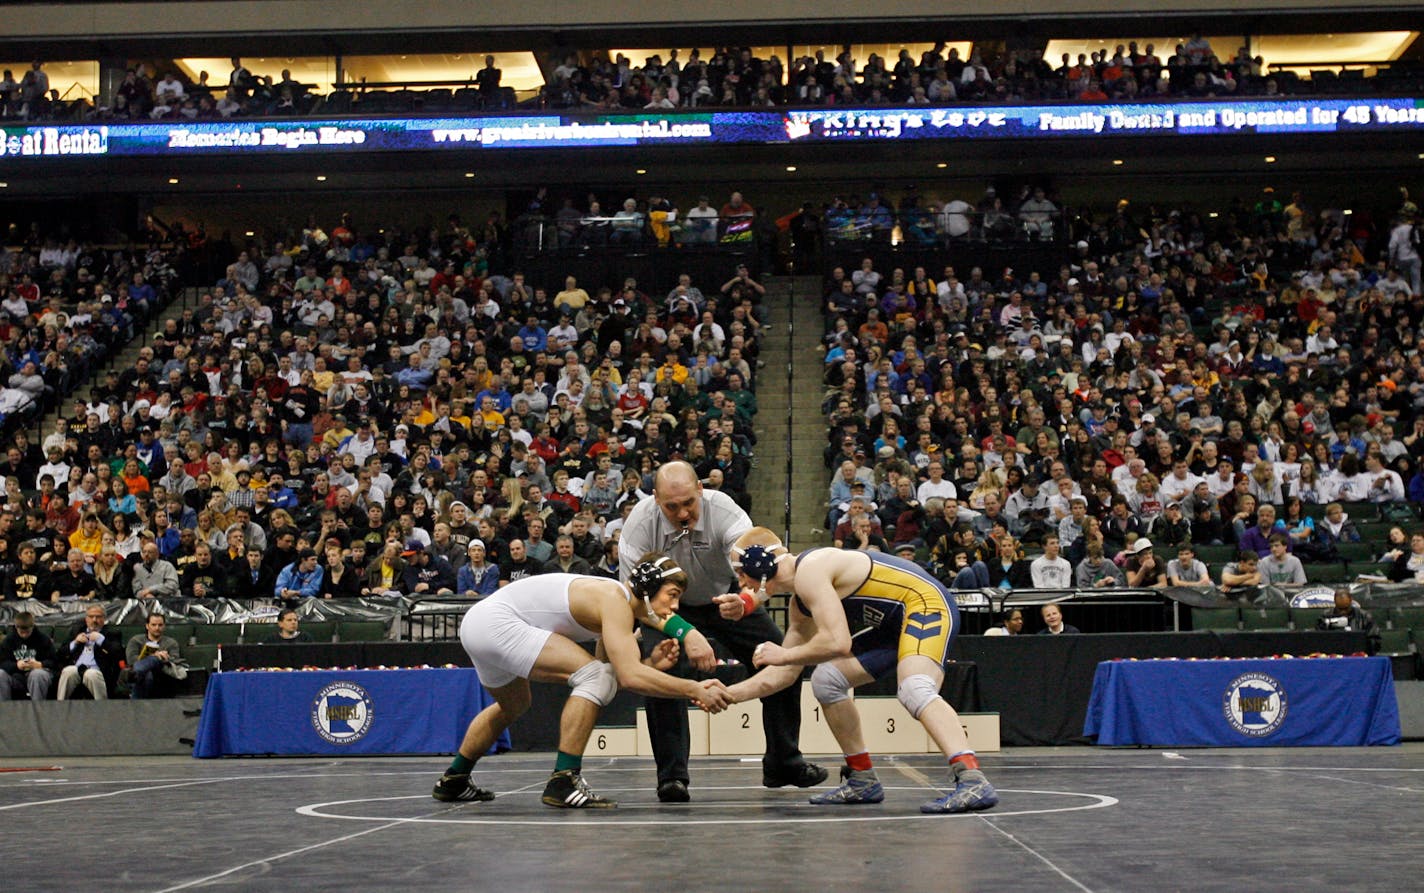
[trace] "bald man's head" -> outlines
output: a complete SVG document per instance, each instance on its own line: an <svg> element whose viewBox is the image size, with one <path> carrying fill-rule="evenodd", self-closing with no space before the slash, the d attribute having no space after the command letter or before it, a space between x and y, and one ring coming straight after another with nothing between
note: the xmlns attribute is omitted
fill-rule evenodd
<svg viewBox="0 0 1424 893"><path fill-rule="evenodd" d="M692 486L698 484L698 478L695 470L690 463L681 460L668 462L660 466L656 472L654 482L655 492L659 491L668 486L677 485Z"/></svg>
<svg viewBox="0 0 1424 893"><path fill-rule="evenodd" d="M680 529L687 530L696 526L700 519L702 487L695 471L689 463L682 461L665 463L655 474L654 485L654 499L669 522Z"/></svg>

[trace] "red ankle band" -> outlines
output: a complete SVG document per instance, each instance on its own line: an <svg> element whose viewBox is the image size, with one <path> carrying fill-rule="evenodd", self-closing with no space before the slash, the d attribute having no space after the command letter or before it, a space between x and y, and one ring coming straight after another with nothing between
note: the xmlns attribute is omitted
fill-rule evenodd
<svg viewBox="0 0 1424 893"><path fill-rule="evenodd" d="M854 771L868 771L872 769L872 761L868 752L851 755L846 755L845 760L849 768Z"/></svg>

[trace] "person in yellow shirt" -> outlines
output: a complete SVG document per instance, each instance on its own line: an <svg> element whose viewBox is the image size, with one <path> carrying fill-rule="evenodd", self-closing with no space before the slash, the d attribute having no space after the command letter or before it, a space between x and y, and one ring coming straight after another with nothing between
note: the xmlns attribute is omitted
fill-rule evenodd
<svg viewBox="0 0 1424 893"><path fill-rule="evenodd" d="M656 381L661 382L669 379L680 386L688 380L689 371L687 367L678 362L678 357L670 351L665 358L663 364L657 368Z"/></svg>
<svg viewBox="0 0 1424 893"><path fill-rule="evenodd" d="M213 488L226 493L234 492L238 487L237 479L220 453L214 452L208 455L208 472Z"/></svg>
<svg viewBox="0 0 1424 893"><path fill-rule="evenodd" d="M79 526L69 537L70 548L84 553L88 562L92 564L96 559L102 548L103 534L107 531L100 522L97 512L89 511L82 514Z"/></svg>
<svg viewBox="0 0 1424 893"><path fill-rule="evenodd" d="M334 450L347 438L355 434L354 430L350 428L344 415L339 414L334 416L332 427L325 432L322 438L322 445Z"/></svg>
<svg viewBox="0 0 1424 893"><path fill-rule="evenodd" d="M472 418L466 411L466 401L452 398L449 417L451 421L460 425L468 432L472 422Z"/></svg>
<svg viewBox="0 0 1424 893"><path fill-rule="evenodd" d="M649 222L650 228L659 246L664 247L670 244L674 227L677 221L677 209L668 201L658 196L649 197Z"/></svg>
<svg viewBox="0 0 1424 893"><path fill-rule="evenodd" d="M612 355L604 355L600 361L600 365L591 374L591 378L595 376L600 375L611 385L616 389L623 387L623 379L620 371L614 364ZM610 347L611 352L622 346L620 342L615 342Z"/></svg>
<svg viewBox="0 0 1424 893"><path fill-rule="evenodd" d="M1219 375L1208 367L1203 361L1197 361L1194 366L1193 373L1193 386L1205 389L1209 393L1214 392L1220 384Z"/></svg>
<svg viewBox="0 0 1424 893"><path fill-rule="evenodd" d="M567 276L565 284L565 289L556 294L553 305L562 313L574 316L589 303L590 297L584 289L578 286L575 276Z"/></svg>
<svg viewBox="0 0 1424 893"><path fill-rule="evenodd" d="M327 393L336 381L336 374L328 368L327 360L320 356L315 359L312 386L322 394Z"/></svg>
<svg viewBox="0 0 1424 893"><path fill-rule="evenodd" d="M487 395L482 398L480 413L484 420L485 428L496 429L505 425L505 415L498 410L494 397Z"/></svg>
<svg viewBox="0 0 1424 893"><path fill-rule="evenodd" d="M491 387L493 383L493 372L489 368L487 359L483 356L476 356L471 362L470 370L466 377L466 393L478 393Z"/></svg>
<svg viewBox="0 0 1424 893"><path fill-rule="evenodd" d="M401 544L393 540L386 543L381 557L370 564L367 571L363 594L381 595L396 589L404 572L406 564L401 554Z"/></svg>

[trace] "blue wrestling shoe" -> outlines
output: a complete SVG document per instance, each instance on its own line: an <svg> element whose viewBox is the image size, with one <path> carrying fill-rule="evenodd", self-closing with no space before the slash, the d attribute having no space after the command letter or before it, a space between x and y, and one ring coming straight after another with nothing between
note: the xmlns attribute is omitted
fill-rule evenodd
<svg viewBox="0 0 1424 893"><path fill-rule="evenodd" d="M922 804L920 811L927 814L953 814L990 809L999 802L996 791L979 770L967 770L959 774L955 788L944 797Z"/></svg>
<svg viewBox="0 0 1424 893"><path fill-rule="evenodd" d="M884 799L883 787L872 769L868 771L852 771L845 775L845 781L838 787L830 791L811 797L809 802L814 805L841 805L881 803Z"/></svg>

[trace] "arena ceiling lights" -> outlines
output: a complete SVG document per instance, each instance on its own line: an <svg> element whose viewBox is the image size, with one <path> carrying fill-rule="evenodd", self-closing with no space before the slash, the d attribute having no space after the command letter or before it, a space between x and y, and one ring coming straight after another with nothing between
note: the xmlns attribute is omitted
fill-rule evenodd
<svg viewBox="0 0 1424 893"><path fill-rule="evenodd" d="M343 57L342 61L343 87L357 87L362 80L372 83L404 83L424 81L472 82L476 72L484 66L485 55L494 55L496 67L502 70L501 85L519 91L538 90L545 81L533 52L502 52L496 53L471 52L454 54L399 54ZM289 70L296 81L313 86L317 93L327 93L336 86L336 58L332 56L305 57L242 57L243 65L256 76L271 76L274 82L280 81L282 70ZM211 85L225 85L231 68L230 59L225 57L202 58L194 57L174 60L185 76L196 82L201 71L208 71Z"/></svg>
<svg viewBox="0 0 1424 893"><path fill-rule="evenodd" d="M49 77L51 89L59 89L62 99L70 101L82 98L94 99L99 90L99 64L96 60L52 61L44 60L43 69ZM26 71L30 70L33 58L19 61L0 62L0 71L9 71L16 82L20 81Z"/></svg>

